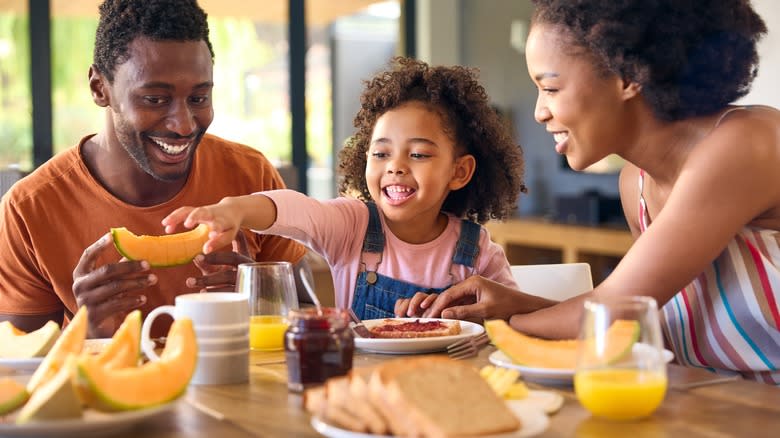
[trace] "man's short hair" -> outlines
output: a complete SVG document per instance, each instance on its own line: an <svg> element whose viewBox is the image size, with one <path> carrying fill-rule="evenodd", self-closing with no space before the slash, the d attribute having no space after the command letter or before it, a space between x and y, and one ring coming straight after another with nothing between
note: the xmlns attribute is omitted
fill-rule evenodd
<svg viewBox="0 0 780 438"><path fill-rule="evenodd" d="M113 81L115 68L129 59L128 49L131 42L139 36L158 41L205 41L209 49L213 62L214 54L209 38L207 15L195 0L105 0L100 7L100 20L97 28L93 61L97 68L109 81Z"/></svg>

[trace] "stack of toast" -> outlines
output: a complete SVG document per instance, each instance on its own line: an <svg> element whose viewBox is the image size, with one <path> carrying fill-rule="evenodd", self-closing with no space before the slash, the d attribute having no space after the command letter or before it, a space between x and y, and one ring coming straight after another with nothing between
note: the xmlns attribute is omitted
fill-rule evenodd
<svg viewBox="0 0 780 438"><path fill-rule="evenodd" d="M372 368L354 368L349 375L329 379L325 385L307 390L304 394L304 405L306 410L326 423L355 432L414 437L440 437L489 435L517 431L521 426L520 421L476 370L468 364L444 357L426 357L397 359Z"/></svg>

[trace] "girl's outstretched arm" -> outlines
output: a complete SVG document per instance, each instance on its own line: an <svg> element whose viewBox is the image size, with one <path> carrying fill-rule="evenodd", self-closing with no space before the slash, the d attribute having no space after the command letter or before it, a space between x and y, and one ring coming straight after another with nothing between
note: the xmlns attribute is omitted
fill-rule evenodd
<svg viewBox="0 0 780 438"><path fill-rule="evenodd" d="M210 229L209 239L204 245L203 249L204 253L208 253L218 248L231 244L241 228L248 228L261 231L271 226L276 221L276 206L269 198L261 194L248 195L223 198L219 203L200 207L180 207L164 218L162 222L167 233L174 232L178 224L182 224L187 228L192 228L200 224L207 224Z"/></svg>

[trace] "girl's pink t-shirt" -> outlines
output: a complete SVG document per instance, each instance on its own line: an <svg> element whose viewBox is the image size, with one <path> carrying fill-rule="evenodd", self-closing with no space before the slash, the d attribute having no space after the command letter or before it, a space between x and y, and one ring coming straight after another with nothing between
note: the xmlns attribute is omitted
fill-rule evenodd
<svg viewBox="0 0 780 438"><path fill-rule="evenodd" d="M368 224L369 214L365 203L353 198L341 197L324 201L313 199L293 190L277 190L258 193L270 198L276 204L277 216L275 224L260 233L281 235L300 241L325 258L331 269L334 285L336 307L351 306L357 275L362 271L361 258L363 241ZM381 262L378 266L379 254L363 254L367 268L389 277L432 288L441 288L460 282L473 275L479 275L516 289L516 285L502 247L491 241L488 231L482 226L479 241L479 253L474 268L451 263L461 228L461 219L450 215L448 224L444 232L432 241L421 244L412 244L399 240L386 226L383 217L380 213L386 243Z"/></svg>

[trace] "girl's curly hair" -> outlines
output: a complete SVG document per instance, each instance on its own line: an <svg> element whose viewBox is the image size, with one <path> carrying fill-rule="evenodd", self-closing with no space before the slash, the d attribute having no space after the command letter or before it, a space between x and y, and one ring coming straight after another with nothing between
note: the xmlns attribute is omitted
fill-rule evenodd
<svg viewBox="0 0 780 438"><path fill-rule="evenodd" d="M747 0L532 0L536 8L532 21L564 27L570 35L569 41L573 49L582 47L595 56L597 62L606 73L615 74L641 85L642 94L659 119L671 121L697 116L712 114L749 92L750 86L757 73L758 55L756 48L757 41L767 32L766 25Z"/></svg>
<svg viewBox="0 0 780 438"><path fill-rule="evenodd" d="M396 57L392 60L390 68L366 82L366 88L361 97L361 107L354 120L356 131L339 153L340 193L350 193L365 201L371 200L365 177L368 148L376 122L386 112L410 101L421 102L439 114L447 132L462 153L475 156L476 169L470 182L459 190L449 192L441 210L482 224L490 219L502 219L510 216L515 209L520 191L526 192L523 181L524 163L521 148L512 140L510 131L495 109L491 107L485 89L478 83L476 70L460 66L446 67L430 67L426 63L409 58Z"/></svg>

